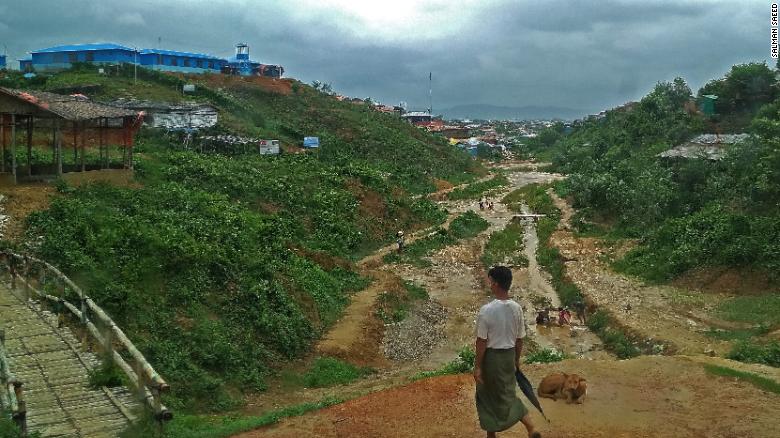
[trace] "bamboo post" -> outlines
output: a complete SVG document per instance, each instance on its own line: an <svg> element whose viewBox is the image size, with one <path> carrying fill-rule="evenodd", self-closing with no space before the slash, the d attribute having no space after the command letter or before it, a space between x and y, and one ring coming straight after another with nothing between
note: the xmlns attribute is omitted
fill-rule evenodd
<svg viewBox="0 0 780 438"><path fill-rule="evenodd" d="M6 170L5 161L6 144L5 125L5 115L0 113L0 141L2 144L2 154L0 160L0 171L4 174Z"/></svg>
<svg viewBox="0 0 780 438"><path fill-rule="evenodd" d="M23 271L25 280L24 295L24 299L25 301L29 300L30 296L31 296L29 271L30 267L29 263L26 257L23 260L24 264Z"/></svg>
<svg viewBox="0 0 780 438"><path fill-rule="evenodd" d="M87 303L86 298L82 296L80 299L81 320L82 324L86 324L88 319L87 316Z"/></svg>
<svg viewBox="0 0 780 438"><path fill-rule="evenodd" d="M98 119L99 142L99 152L100 168L102 169L104 168L103 149L103 144L104 140L103 135L104 137L103 126L103 119Z"/></svg>
<svg viewBox="0 0 780 438"><path fill-rule="evenodd" d="M16 115L11 113L11 141L12 165L13 183L16 184L17 182L17 174L16 151Z"/></svg>
<svg viewBox="0 0 780 438"><path fill-rule="evenodd" d="M73 141L74 163L74 171L76 167L78 162L78 143L77 139L78 131L77 125L78 126L77 122L74 121L72 124L73 134Z"/></svg>
<svg viewBox="0 0 780 438"><path fill-rule="evenodd" d="M109 138L106 138L105 151L105 162L106 160L105 167L106 169L110 169L110 145L108 139ZM104 119L104 125L107 129L108 125L108 119Z"/></svg>
<svg viewBox="0 0 780 438"><path fill-rule="evenodd" d="M19 381L15 380L12 382L14 394L15 394L17 405L17 411L13 415L18 428L21 430L23 436L26 436L27 432L26 415L26 401L24 400L23 389L23 383Z"/></svg>
<svg viewBox="0 0 780 438"><path fill-rule="evenodd" d="M60 129L60 120L56 118L55 125L55 134L56 142L55 142L57 162L57 175L60 176L62 175L62 137Z"/></svg>
<svg viewBox="0 0 780 438"><path fill-rule="evenodd" d="M32 132L33 126L33 116L29 116L27 123L27 156L28 176L32 176L32 142L33 136Z"/></svg>
<svg viewBox="0 0 780 438"><path fill-rule="evenodd" d="M81 150L81 171L84 172L85 170L85 146L86 130L86 126L87 122L85 120L83 123L82 121Z"/></svg>
<svg viewBox="0 0 780 438"><path fill-rule="evenodd" d="M16 262L12 255L9 261L9 271L11 278L11 286L12 290L16 290Z"/></svg>

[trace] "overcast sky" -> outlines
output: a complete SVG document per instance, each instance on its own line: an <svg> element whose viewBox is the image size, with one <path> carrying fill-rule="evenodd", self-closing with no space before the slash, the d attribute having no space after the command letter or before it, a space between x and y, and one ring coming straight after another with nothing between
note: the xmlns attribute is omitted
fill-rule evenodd
<svg viewBox="0 0 780 438"><path fill-rule="evenodd" d="M140 47L157 47L159 36L163 48L210 53L226 57L232 55L235 42L248 42L253 60L284 65L287 75L309 83L315 79L331 83L335 90L354 97L372 97L390 105L406 100L411 108L427 108L428 73L433 71L434 109L476 103L510 106L541 105L559 106L594 111L640 98L658 81L683 76L695 90L709 79L723 75L733 63L770 60L770 1L626 1L614 0L570 1L474 0L288 0L284 1L202 0L1 0L0 5L0 44L5 44L13 60L32 50L63 44L111 42Z"/></svg>

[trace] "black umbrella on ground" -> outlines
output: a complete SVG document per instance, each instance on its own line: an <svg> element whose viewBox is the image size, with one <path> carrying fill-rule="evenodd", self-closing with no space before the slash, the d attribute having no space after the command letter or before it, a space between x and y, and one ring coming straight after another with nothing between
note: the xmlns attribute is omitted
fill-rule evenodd
<svg viewBox="0 0 780 438"><path fill-rule="evenodd" d="M525 375L520 370L516 370L515 375L517 382L519 387L523 393L528 399L539 411L545 419L549 422L549 420L544 413L540 403L535 393L532 385Z"/></svg>

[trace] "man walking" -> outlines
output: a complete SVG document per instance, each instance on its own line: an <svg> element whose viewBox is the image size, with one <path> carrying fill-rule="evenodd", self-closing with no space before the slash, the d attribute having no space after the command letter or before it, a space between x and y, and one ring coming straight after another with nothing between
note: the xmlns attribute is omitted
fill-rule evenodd
<svg viewBox="0 0 780 438"><path fill-rule="evenodd" d="M508 267L497 266L490 269L488 275L491 291L495 299L481 308L477 320L476 353L474 376L476 383L476 405L481 427L486 431L488 438L495 437L497 432L506 430L521 420L527 430L529 438L541 438L541 433L535 432L528 410L516 395L515 369L519 369L519 364L523 343L522 338L526 336L522 310L519 304L508 297L513 275Z"/></svg>

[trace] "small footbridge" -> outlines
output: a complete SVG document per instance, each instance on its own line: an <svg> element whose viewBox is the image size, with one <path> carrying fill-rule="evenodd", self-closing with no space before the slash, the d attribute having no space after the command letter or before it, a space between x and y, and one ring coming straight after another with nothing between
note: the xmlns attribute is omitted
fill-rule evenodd
<svg viewBox="0 0 780 438"><path fill-rule="evenodd" d="M111 318L73 282L53 266L42 260L8 251L0 251L0 401L1 415L9 414L23 432L38 432L42 437L105 438L116 437L131 424L143 416L151 414L162 423L172 418L172 413L161 403L161 395L170 388ZM112 361L122 372L127 386L110 388L90 386L89 373L102 365L104 361Z"/></svg>

